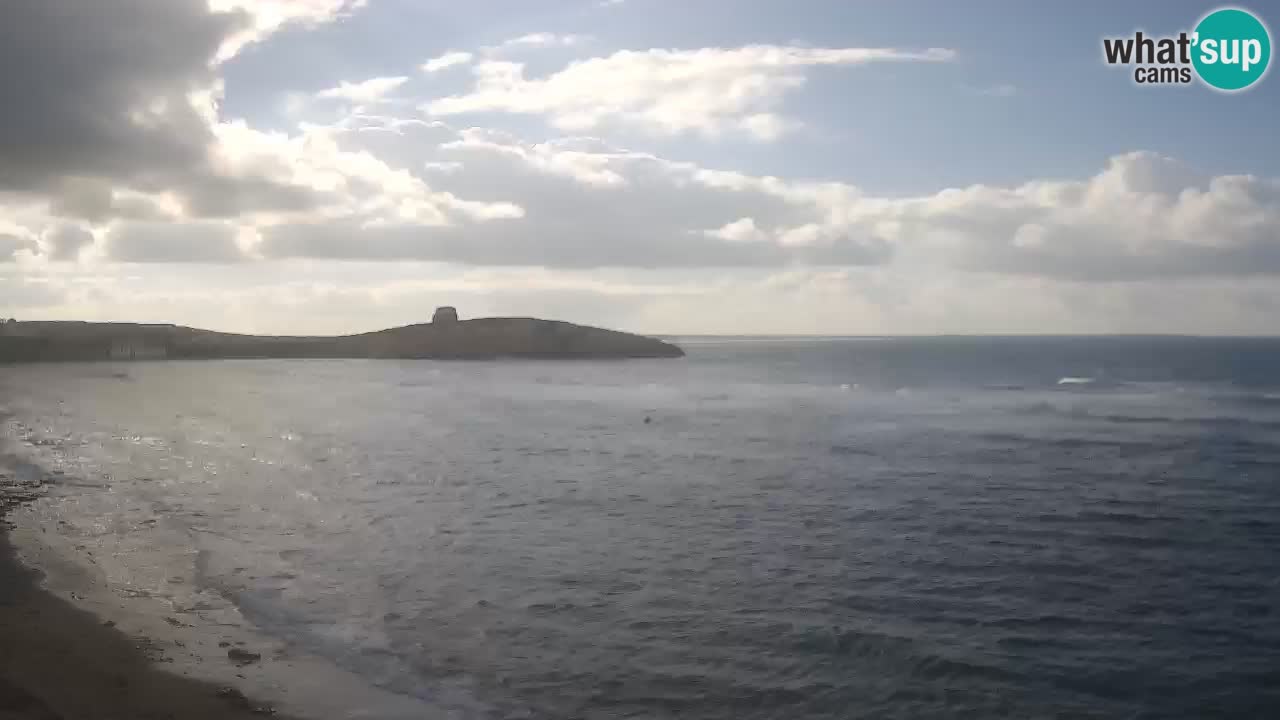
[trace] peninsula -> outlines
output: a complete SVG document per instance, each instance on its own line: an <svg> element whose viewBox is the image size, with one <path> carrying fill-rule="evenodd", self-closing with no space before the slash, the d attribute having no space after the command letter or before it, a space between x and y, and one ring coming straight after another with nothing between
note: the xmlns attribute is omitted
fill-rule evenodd
<svg viewBox="0 0 1280 720"><path fill-rule="evenodd" d="M481 359L506 357L547 359L668 358L685 355L678 346L654 338L569 323L529 318L487 318L459 321L455 308L441 307L430 322L346 336L260 336L217 332L175 325L54 321L19 322L11 320L0 323L0 362L254 358L318 358Z"/></svg>

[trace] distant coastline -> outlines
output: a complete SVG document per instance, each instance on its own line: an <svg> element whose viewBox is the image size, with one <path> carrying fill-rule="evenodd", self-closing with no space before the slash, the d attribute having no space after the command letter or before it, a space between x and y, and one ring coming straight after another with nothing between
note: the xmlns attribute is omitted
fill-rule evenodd
<svg viewBox="0 0 1280 720"><path fill-rule="evenodd" d="M182 359L287 358L488 359L505 357L543 359L672 358L685 355L679 346L650 337L563 322L529 318L491 318L459 320L453 308L440 308L431 322L345 336L261 336L218 332L176 325L63 321L0 322L0 362L107 361Z"/></svg>

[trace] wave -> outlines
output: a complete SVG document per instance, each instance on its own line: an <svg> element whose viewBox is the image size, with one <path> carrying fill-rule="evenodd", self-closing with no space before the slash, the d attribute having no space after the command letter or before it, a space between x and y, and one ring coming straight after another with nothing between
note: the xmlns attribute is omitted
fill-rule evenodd
<svg viewBox="0 0 1280 720"><path fill-rule="evenodd" d="M1010 407L1009 412L1016 415L1029 415L1034 416L1049 415L1075 418L1087 416L1087 411L1076 407L1063 407L1047 400L1039 400L1039 401L1020 403Z"/></svg>
<svg viewBox="0 0 1280 720"><path fill-rule="evenodd" d="M1076 405L1062 405L1046 400L1016 404L1008 409L1011 414L1031 416L1048 416L1081 421L1093 421L1118 425L1151 426L1167 426L1176 428L1234 430L1243 431L1251 430L1280 431L1280 418L1251 416L1242 414L1237 415L1180 413L1164 414L1157 412L1112 412L1098 411Z"/></svg>
<svg viewBox="0 0 1280 720"><path fill-rule="evenodd" d="M1093 435L1051 436L1010 432L986 432L975 434L975 439L992 446L1003 447L1026 447L1031 446L1061 450L1096 450L1105 449L1116 452L1145 454L1154 452L1171 451L1179 447L1179 442L1161 441L1142 438L1105 437Z"/></svg>
<svg viewBox="0 0 1280 720"><path fill-rule="evenodd" d="M1077 377L1067 376L1059 379L1056 384L1059 385L1089 385L1094 384L1097 382L1095 378L1091 377Z"/></svg>
<svg viewBox="0 0 1280 720"><path fill-rule="evenodd" d="M878 457L879 453L872 449L844 444L837 444L830 448L831 453L838 455Z"/></svg>

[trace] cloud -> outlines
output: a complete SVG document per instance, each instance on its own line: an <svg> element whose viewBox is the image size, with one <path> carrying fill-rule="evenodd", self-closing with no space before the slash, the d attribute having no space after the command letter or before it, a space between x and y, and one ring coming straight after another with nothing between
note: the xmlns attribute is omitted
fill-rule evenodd
<svg viewBox="0 0 1280 720"><path fill-rule="evenodd" d="M96 178L68 177L62 179L49 196L48 214L55 217L102 223L114 218L143 220L172 219L182 215L182 201L172 196L132 191L126 188L115 188L109 180Z"/></svg>
<svg viewBox="0 0 1280 720"><path fill-rule="evenodd" d="M616 185L625 183L627 179L608 166L614 161L631 157L640 157L621 152L575 150L575 144L584 140L591 144L592 139L567 138L548 143L522 144L510 135L476 128L461 131L458 139L441 145L441 149L447 151L479 151L510 156L523 165L548 174L567 177L587 185ZM451 171L456 172L467 167L464 163L453 161L450 165Z"/></svg>
<svg viewBox="0 0 1280 720"><path fill-rule="evenodd" d="M28 238L16 235L5 233L0 233L0 262L10 262L15 260L18 252L24 250L35 250L35 244Z"/></svg>
<svg viewBox="0 0 1280 720"><path fill-rule="evenodd" d="M55 261L76 261L83 249L92 245L95 239L93 234L81 226L73 224L60 224L46 232L44 236L44 243L48 246L48 258Z"/></svg>
<svg viewBox="0 0 1280 720"><path fill-rule="evenodd" d="M1097 282L1179 276L1229 276L1280 273L1280 187L1275 180L1244 176L1202 177L1176 161L1146 152L1115 156L1099 174L1082 180L1041 180L1010 187L975 185L911 197L877 197L847 183L804 181L718 170L613 147L594 137L575 137L530 144L508 134L479 128L453 130L439 124L374 135L350 130L330 130L309 141L314 148L323 136L337 155L322 162L350 174L363 165L368 178L357 185L369 198L345 204L317 220L304 215L263 228L262 253L266 256L429 260L479 265L654 268L896 265Z"/></svg>
<svg viewBox="0 0 1280 720"><path fill-rule="evenodd" d="M452 262L471 265L567 268L768 268L886 265L1097 283L1197 276L1237 277L1280 273L1280 190L1275 179L1246 176L1203 176L1171 159L1146 152L1116 156L1096 175L1078 180L1044 179L1013 186L973 185L906 197L880 197L848 183L807 181L713 169L613 146L597 137L573 136L535 144L498 131L356 112L331 126L302 125L296 133L261 132L242 122L217 122L206 174L187 177L172 190L146 193L91 178L65 177L52 192L53 219L28 221L10 235L41 238L60 216L91 224L152 227L147 241L117 240L105 259L183 256L183 260L222 262L242 254L225 243L209 243L210 224L200 218L224 218L247 230L245 246L267 258L293 257ZM156 240L158 220L171 243L206 242L224 250L181 253ZM192 237L181 231L186 223L198 228Z"/></svg>
<svg viewBox="0 0 1280 720"><path fill-rule="evenodd" d="M768 236L772 242L790 248L821 248L840 238L863 238L866 244L882 243L895 264L1064 279L1081 282L1108 282L1191 276L1235 276L1280 274L1280 180L1250 176L1202 176L1176 160L1153 153L1137 152L1112 157L1104 171L1084 180L1040 180L1013 187L976 185L907 198L875 197L845 183L806 183L698 168L689 172L702 185L743 193L743 211L757 207L759 196L777 198L796 208L807 208L808 223L759 222L709 226L716 238ZM833 263L839 258L810 252L807 262Z"/></svg>
<svg viewBox="0 0 1280 720"><path fill-rule="evenodd" d="M279 224L304 218L309 222L340 222L354 218L372 225L418 224L432 226L520 217L524 210L506 200L478 201L433 188L419 173L421 164L404 162L413 155L415 145L441 130L425 122L403 122L363 115L352 128L303 125L297 134L260 132L241 122L219 125L221 162L228 173L265 177L275 186L298 189L299 197L273 196L263 190L235 198L241 209L237 215L204 213L208 216L238 217L242 221L265 225ZM381 156L370 149L381 146ZM252 187L242 182L238 188Z"/></svg>
<svg viewBox="0 0 1280 720"><path fill-rule="evenodd" d="M724 225L718 229L705 231L705 235L730 242L762 242L768 239L767 234L756 226L754 219L749 217L744 217Z"/></svg>
<svg viewBox="0 0 1280 720"><path fill-rule="evenodd" d="M913 199L891 200L860 199L844 208L842 222L852 227L874 228L912 261L943 264L966 269L1091 281L1110 281L1183 276L1234 276L1280 273L1280 181L1249 176L1202 177L1178 161L1152 153L1138 152L1115 156L1099 174L1083 181L1036 181L1010 188L977 185Z"/></svg>
<svg viewBox="0 0 1280 720"><path fill-rule="evenodd" d="M335 21L348 16L368 5L368 0L208 0L209 7L218 12L238 12L249 18L247 23L225 39L218 51L218 60L223 61L235 56L247 45L261 41L272 34L289 25L311 27Z"/></svg>
<svg viewBox="0 0 1280 720"><path fill-rule="evenodd" d="M474 56L457 50L425 62L424 73L470 65L474 85L424 106L439 118L394 116L395 104L374 101L412 89L406 75L340 84L319 94L344 103L308 103L287 128L268 129L222 115L222 79L228 52L287 28L340 20L364 4L353 0L223 0L215 13L201 0L14 0L0 5L0 105L21 109L0 125L0 293L5 301L62 316L224 322L218 296L235 298L227 321L278 330L319 307L311 329L356 329L418 319L458 295L473 314L525 311L655 331L1180 331L1274 331L1280 300L1280 180L1248 175L1205 175L1168 157L1142 152L1117 155L1088 175L1001 185L971 184L888 197L856 184L754 174L682 161L606 141L611 129L631 128L662 136L735 134L773 142L801 126L783 102L821 67L950 60L951 51L767 46L618 52L562 65L548 51L549 73L519 62L523 51L581 45L582 37L535 33ZM460 122L472 113L505 113L544 118L566 132L535 140ZM1017 90L998 85L970 91L1004 97Z"/></svg>
<svg viewBox="0 0 1280 720"><path fill-rule="evenodd" d="M762 140L776 140L790 124L772 112L785 94L806 84L805 69L829 65L849 66L883 62L938 62L952 60L955 52L943 49L913 51L890 48L811 48L765 45L754 45L730 49L666 50L620 51L608 56L576 61L544 78L527 78L523 64L493 59L474 64L475 84L469 93L435 99L424 106L427 112L439 116L484 112L500 112L546 116L557 128L572 132L590 131L612 123L621 123L661 135L692 133L714 136L736 129Z"/></svg>
<svg viewBox="0 0 1280 720"><path fill-rule="evenodd" d="M761 141L771 142L776 140L789 131L799 127L799 123L788 120L772 113L757 113L744 117L739 123L739 127L750 135Z"/></svg>
<svg viewBox="0 0 1280 720"><path fill-rule="evenodd" d="M219 3L228 12L212 12L204 0L118 0L108 3L73 0L15 0L0 5L0 106L16 109L0 127L0 190L49 197L56 215L99 222L112 218L156 215L168 204L189 215L227 216L260 209L277 199L289 210L309 206L319 200L304 189L281 184L249 167L233 173L226 165L218 107L223 90L216 72L219 51L230 38L250 27L273 29L292 22L319 22L354 4L307 0L297 3Z"/></svg>
<svg viewBox="0 0 1280 720"><path fill-rule="evenodd" d="M463 65L470 63L474 57L472 53L460 51L451 51L431 59L422 64L421 71L428 73L436 73L452 67Z"/></svg>
<svg viewBox="0 0 1280 720"><path fill-rule="evenodd" d="M357 83L342 82L339 86L320 91L316 96L322 99L332 99L363 103L371 103L379 100L405 83L409 77L401 76L394 77L381 77L373 78Z"/></svg>
<svg viewBox="0 0 1280 720"><path fill-rule="evenodd" d="M245 257L236 241L238 229L232 225L211 222L187 223L125 222L115 227L107 235L107 254L110 260L133 263L231 263L243 261Z"/></svg>
<svg viewBox="0 0 1280 720"><path fill-rule="evenodd" d="M772 195L752 186L733 188L704 182L695 166L665 161L655 156L613 149L592 138L567 139L556 143L526 144L504 134L473 129L459 132L458 139L440 144L439 153L459 164L437 180L452 196L472 198L490 208L505 203L521 212L507 217L461 217L438 223L390 221L379 215L355 214L341 221L281 223L264 230L260 250L266 257L311 257L390 260L415 259L493 266L685 268L690 267L770 267L793 263L856 264L884 262L888 247L876 238L842 233L839 228L824 228L806 243L787 246L777 242L744 243L701 232L737 220L749 208L773 235L794 226L823 223L822 211L808 199ZM384 152L397 154L389 145Z"/></svg>
<svg viewBox="0 0 1280 720"><path fill-rule="evenodd" d="M590 36L577 34L560 34L545 32L527 34L510 39L495 47L487 48L489 50L498 50L518 48L532 48L565 47L577 45L590 40Z"/></svg>
<svg viewBox="0 0 1280 720"><path fill-rule="evenodd" d="M0 6L0 106L11 109L0 129L0 189L32 190L47 187L62 175L107 176L136 181L150 174L201 165L211 134L189 95L214 84L211 63L222 41L248 21L242 14L212 14L202 0L120 0L106 3L71 0L11 0Z"/></svg>

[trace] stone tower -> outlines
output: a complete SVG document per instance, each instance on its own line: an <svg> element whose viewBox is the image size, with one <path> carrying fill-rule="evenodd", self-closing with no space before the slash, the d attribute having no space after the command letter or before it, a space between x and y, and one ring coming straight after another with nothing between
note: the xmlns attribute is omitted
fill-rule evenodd
<svg viewBox="0 0 1280 720"><path fill-rule="evenodd" d="M432 324L449 324L458 322L458 315L455 307L449 306L442 306L435 310L432 320Z"/></svg>

